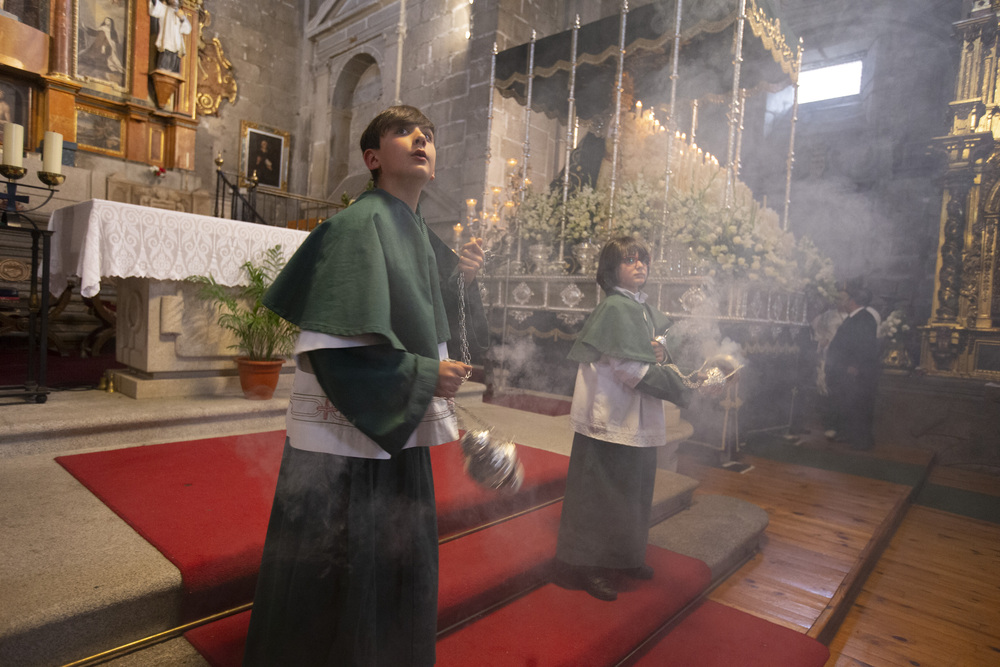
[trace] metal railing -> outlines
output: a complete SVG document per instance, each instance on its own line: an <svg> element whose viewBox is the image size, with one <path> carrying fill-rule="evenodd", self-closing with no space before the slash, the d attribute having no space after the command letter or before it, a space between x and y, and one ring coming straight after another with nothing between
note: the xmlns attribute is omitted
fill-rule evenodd
<svg viewBox="0 0 1000 667"><path fill-rule="evenodd" d="M260 186L252 178L246 187L241 187L237 178L235 184L220 167L217 171L217 179L214 206L214 216L258 224L309 230L343 208L343 204L289 193Z"/></svg>

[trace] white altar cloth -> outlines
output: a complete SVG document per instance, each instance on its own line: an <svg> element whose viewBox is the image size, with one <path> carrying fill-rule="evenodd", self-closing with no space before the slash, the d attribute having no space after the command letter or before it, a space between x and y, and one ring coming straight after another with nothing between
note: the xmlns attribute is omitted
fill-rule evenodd
<svg viewBox="0 0 1000 667"><path fill-rule="evenodd" d="M99 292L101 277L137 277L164 280L183 280L196 275L211 275L221 284L229 286L245 284L242 264L280 243L287 259L304 240L309 232L101 200L91 200L53 211L48 228L53 231L50 286L57 295L64 289L70 276L75 275L81 279L80 292L85 297L92 297Z"/></svg>

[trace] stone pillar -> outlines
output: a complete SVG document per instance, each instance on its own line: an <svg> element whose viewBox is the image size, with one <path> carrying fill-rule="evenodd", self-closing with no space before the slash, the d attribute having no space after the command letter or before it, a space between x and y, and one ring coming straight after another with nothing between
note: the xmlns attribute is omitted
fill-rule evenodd
<svg viewBox="0 0 1000 667"><path fill-rule="evenodd" d="M69 77L72 60L72 46L73 42L72 11L71 0L51 0L51 9L49 75Z"/></svg>

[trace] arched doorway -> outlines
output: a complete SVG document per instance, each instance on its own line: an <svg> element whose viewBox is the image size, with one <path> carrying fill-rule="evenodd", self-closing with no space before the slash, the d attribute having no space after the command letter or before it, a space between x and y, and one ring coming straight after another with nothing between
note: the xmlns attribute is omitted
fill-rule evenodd
<svg viewBox="0 0 1000 667"><path fill-rule="evenodd" d="M357 142L365 126L382 106L382 89L381 70L374 57L365 52L354 56L345 64L338 77L332 96L330 154L328 169L329 198L336 200L345 192L353 197L363 189L368 179L368 173L363 164Z"/></svg>

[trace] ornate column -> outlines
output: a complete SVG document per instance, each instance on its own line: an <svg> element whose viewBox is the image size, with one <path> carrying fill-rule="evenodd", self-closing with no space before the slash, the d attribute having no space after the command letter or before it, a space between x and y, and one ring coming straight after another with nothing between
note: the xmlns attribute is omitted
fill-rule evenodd
<svg viewBox="0 0 1000 667"><path fill-rule="evenodd" d="M42 106L45 110L43 116L45 120L44 129L59 132L67 142L76 142L75 97L81 86L71 78L73 46L73 21L71 0L52 0L50 7L50 34L48 72L44 75L45 85L43 92Z"/></svg>
<svg viewBox="0 0 1000 667"><path fill-rule="evenodd" d="M978 2L969 16L954 25L956 34L963 42L955 86L955 98L949 105L952 121L949 135L934 140L933 146L947 157L947 170L944 176L938 253L931 320L922 328L921 364L930 374L986 379L1000 379L1000 309L996 305L997 267L997 222L1000 217L1000 107L998 103L998 37L1000 25L1000 0L991 0L988 7Z"/></svg>

